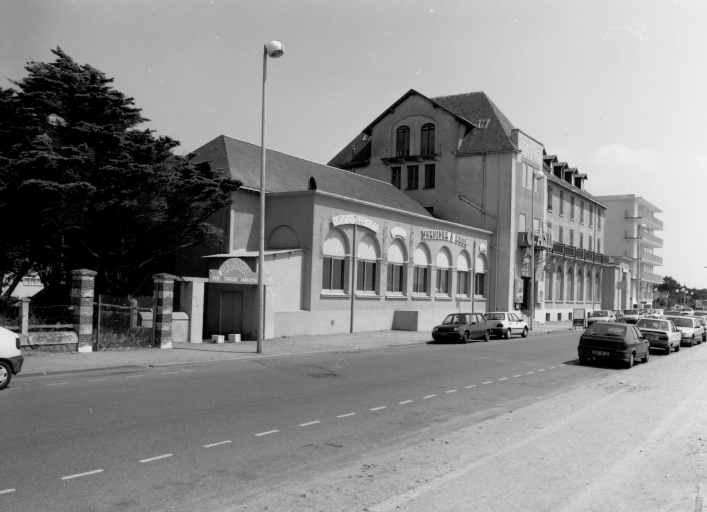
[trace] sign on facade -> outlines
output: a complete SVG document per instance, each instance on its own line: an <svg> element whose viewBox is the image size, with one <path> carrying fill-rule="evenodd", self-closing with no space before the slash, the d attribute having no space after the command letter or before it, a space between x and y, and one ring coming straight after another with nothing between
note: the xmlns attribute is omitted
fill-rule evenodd
<svg viewBox="0 0 707 512"><path fill-rule="evenodd" d="M336 216L331 219L334 226L349 224L354 224L362 226L367 228L377 233L379 232L380 228L378 224L367 218L359 215L339 215L341 216Z"/></svg>
<svg viewBox="0 0 707 512"><path fill-rule="evenodd" d="M391 229L391 234L393 238L399 237L398 238L406 239L407 235L406 230L401 227L395 227Z"/></svg>
<svg viewBox="0 0 707 512"><path fill-rule="evenodd" d="M252 271L246 262L238 258L231 258L222 263L218 270L209 270L209 283L240 284L257 285L258 281L257 276L254 276Z"/></svg>
<svg viewBox="0 0 707 512"><path fill-rule="evenodd" d="M551 273L555 271L555 267L553 263L547 263L545 266L545 271L549 272Z"/></svg>
<svg viewBox="0 0 707 512"><path fill-rule="evenodd" d="M444 230L421 230L421 238L423 241L428 240L440 240L445 241L459 245L463 247L467 247L468 243L466 237L463 237Z"/></svg>
<svg viewBox="0 0 707 512"><path fill-rule="evenodd" d="M514 285L515 291L515 303L521 303L523 302L524 288L524 284L522 279L515 279Z"/></svg>

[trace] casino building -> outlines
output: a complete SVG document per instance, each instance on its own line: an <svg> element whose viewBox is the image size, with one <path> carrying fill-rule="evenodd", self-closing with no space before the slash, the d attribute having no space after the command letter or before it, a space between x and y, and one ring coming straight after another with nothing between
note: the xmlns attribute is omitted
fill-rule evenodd
<svg viewBox="0 0 707 512"><path fill-rule="evenodd" d="M451 312L466 311L486 312L489 306L490 231L438 218L395 186L387 182L269 150L267 156L265 234L265 338L306 334L320 334L386 330L429 330ZM231 176L244 184L233 196L231 206L211 219L226 235L220 248L197 247L182 251L175 256L170 272L177 276L174 310L186 312L189 318L189 341L197 342L215 335L241 334L244 340L256 338L257 312L257 273L259 230L260 146L221 135L195 151L197 159L230 171Z"/></svg>

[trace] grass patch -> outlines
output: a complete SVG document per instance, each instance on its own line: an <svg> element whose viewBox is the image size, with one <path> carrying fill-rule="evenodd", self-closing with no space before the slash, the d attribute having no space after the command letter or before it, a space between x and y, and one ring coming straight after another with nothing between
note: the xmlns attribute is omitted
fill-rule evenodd
<svg viewBox="0 0 707 512"><path fill-rule="evenodd" d="M100 338L95 344L95 349L99 351L128 349L143 348L153 348L153 342L152 338L153 332L152 328L133 327L123 331L117 331L101 329Z"/></svg>

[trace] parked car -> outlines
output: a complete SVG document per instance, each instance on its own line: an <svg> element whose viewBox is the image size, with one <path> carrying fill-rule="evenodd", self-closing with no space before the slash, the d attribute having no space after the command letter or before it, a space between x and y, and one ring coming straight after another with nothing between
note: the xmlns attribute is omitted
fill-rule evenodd
<svg viewBox="0 0 707 512"><path fill-rule="evenodd" d="M663 314L663 310L661 309L651 309L651 311L648 316L648 317L653 318L661 318L661 317Z"/></svg>
<svg viewBox="0 0 707 512"><path fill-rule="evenodd" d="M666 319L672 321L681 332L681 343L691 347L702 342L704 329L696 318L683 316L667 316Z"/></svg>
<svg viewBox="0 0 707 512"><path fill-rule="evenodd" d="M690 318L695 318L701 325L703 329L702 338L702 342L707 342L707 320L706 318L701 316L693 315L694 316L690 316Z"/></svg>
<svg viewBox="0 0 707 512"><path fill-rule="evenodd" d="M616 322L616 315L614 311L608 310L595 310L587 319L587 326L591 325L595 322Z"/></svg>
<svg viewBox="0 0 707 512"><path fill-rule="evenodd" d="M626 323L626 319L624 314L622 310L615 310L614 312L613 310L616 320L616 322Z"/></svg>
<svg viewBox="0 0 707 512"><path fill-rule="evenodd" d="M613 322L599 321L589 326L581 335L578 347L579 364L587 364L590 359L601 359L621 362L627 368L632 368L636 360L639 359L646 363L650 360L650 343L638 328L633 325Z"/></svg>
<svg viewBox="0 0 707 512"><path fill-rule="evenodd" d="M523 338L527 337L529 329L527 322L522 317L515 313L509 312L493 312L485 314L485 317L491 326L491 333L499 337L503 336L509 340L512 334L520 334Z"/></svg>
<svg viewBox="0 0 707 512"><path fill-rule="evenodd" d="M468 344L471 339L482 339L485 341L490 341L490 323L486 321L484 315L475 313L471 314L451 314L447 316L441 324L433 328L432 332L432 336L435 342L444 340L461 341Z"/></svg>
<svg viewBox="0 0 707 512"><path fill-rule="evenodd" d="M636 323L636 327L640 330L649 341L650 348L654 348L664 350L668 356L674 348L676 352L680 350L681 340L681 333L671 321L664 319L643 318Z"/></svg>
<svg viewBox="0 0 707 512"><path fill-rule="evenodd" d="M623 310L625 322L628 323L636 324L639 320L645 316L644 311L640 310L633 309Z"/></svg>
<svg viewBox="0 0 707 512"><path fill-rule="evenodd" d="M18 374L21 370L24 360L20 350L20 340L19 335L7 329L0 327L0 390L4 389L10 382L13 375Z"/></svg>

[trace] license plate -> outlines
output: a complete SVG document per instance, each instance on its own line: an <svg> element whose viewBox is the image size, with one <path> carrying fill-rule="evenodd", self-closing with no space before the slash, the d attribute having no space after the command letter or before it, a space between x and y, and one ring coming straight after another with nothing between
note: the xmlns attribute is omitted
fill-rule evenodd
<svg viewBox="0 0 707 512"><path fill-rule="evenodd" d="M610 355L610 353L606 351L602 351L594 350L592 352L593 355L608 356Z"/></svg>

